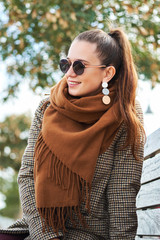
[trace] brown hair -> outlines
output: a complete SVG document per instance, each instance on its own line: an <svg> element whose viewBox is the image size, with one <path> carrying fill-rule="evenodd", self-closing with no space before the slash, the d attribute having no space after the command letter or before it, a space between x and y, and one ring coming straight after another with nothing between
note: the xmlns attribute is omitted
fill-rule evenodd
<svg viewBox="0 0 160 240"><path fill-rule="evenodd" d="M135 103L136 93L138 78L137 73L135 68L131 51L130 43L127 37L123 31L119 28L111 30L108 34L101 30L91 30L80 33L74 40L82 40L97 44L97 49L98 57L101 59L101 63L107 66L112 65L116 68L116 73L112 80L108 83L111 84L117 79L117 96L115 100L119 102L119 107L125 124L127 128L127 137L124 146L125 147L131 144L132 148L132 153L137 160L138 158L136 151L139 146L143 142L145 134L143 126L137 116L136 111Z"/></svg>

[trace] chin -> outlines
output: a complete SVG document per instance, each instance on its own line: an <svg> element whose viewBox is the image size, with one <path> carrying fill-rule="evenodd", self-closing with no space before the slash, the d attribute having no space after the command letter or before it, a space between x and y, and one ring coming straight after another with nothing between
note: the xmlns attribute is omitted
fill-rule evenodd
<svg viewBox="0 0 160 240"><path fill-rule="evenodd" d="M80 96L77 92L68 90L68 93L72 96L79 97Z"/></svg>

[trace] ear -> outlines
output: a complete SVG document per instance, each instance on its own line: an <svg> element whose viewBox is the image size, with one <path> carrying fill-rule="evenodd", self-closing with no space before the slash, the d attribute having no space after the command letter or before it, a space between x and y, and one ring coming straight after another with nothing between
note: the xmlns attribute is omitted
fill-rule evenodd
<svg viewBox="0 0 160 240"><path fill-rule="evenodd" d="M104 76L103 81L108 82L113 78L116 72L116 70L114 66L110 66L106 67L106 68L104 72Z"/></svg>

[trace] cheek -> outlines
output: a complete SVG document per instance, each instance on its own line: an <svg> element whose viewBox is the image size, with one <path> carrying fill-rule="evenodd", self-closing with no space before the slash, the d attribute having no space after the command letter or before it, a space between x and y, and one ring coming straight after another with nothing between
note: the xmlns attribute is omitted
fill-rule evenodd
<svg viewBox="0 0 160 240"><path fill-rule="evenodd" d="M101 71L98 70L100 69L85 69L88 71L85 71L82 75L77 77L77 80L81 81L84 84L89 87L93 89L98 88L100 87L103 81L103 75Z"/></svg>
<svg viewBox="0 0 160 240"><path fill-rule="evenodd" d="M102 84L103 80L103 79L100 75L96 74L94 75L93 75L92 79L92 83L93 85L98 87Z"/></svg>

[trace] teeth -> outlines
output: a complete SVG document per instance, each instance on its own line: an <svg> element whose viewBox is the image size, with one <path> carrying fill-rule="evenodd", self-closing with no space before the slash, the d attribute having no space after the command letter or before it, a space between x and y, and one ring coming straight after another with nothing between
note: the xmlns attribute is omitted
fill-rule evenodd
<svg viewBox="0 0 160 240"><path fill-rule="evenodd" d="M70 80L70 84L79 84L79 82L71 82Z"/></svg>

